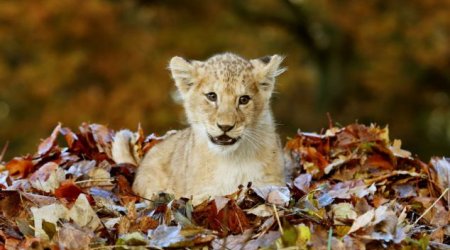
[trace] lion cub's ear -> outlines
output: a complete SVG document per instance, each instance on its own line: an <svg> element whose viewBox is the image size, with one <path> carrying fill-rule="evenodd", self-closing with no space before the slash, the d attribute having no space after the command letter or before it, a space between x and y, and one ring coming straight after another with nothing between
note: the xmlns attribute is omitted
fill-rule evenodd
<svg viewBox="0 0 450 250"><path fill-rule="evenodd" d="M194 83L195 68L194 65L181 57L175 56L170 60L169 67L168 67L171 72L172 78L173 78L178 89L181 93L183 95L185 94Z"/></svg>
<svg viewBox="0 0 450 250"><path fill-rule="evenodd" d="M265 91L271 93L274 87L275 82L275 78L281 74L286 71L286 68L280 67L281 64L285 57L278 55L274 55L272 56L268 56L256 59L250 61L254 67L254 75L256 79L260 84L260 88Z"/></svg>

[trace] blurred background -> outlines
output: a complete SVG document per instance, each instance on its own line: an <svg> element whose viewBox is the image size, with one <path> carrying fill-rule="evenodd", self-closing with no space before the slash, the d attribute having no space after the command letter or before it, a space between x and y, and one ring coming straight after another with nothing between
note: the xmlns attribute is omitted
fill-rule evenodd
<svg viewBox="0 0 450 250"><path fill-rule="evenodd" d="M34 152L41 138L46 138L59 121L75 130L81 122L102 123L115 129L126 128L135 129L140 122L147 133L154 132L161 134L170 129L177 129L185 127L183 108L173 100L174 86L166 68L171 57L177 55L192 59L205 59L214 54L226 51L234 52L250 59L277 53L285 55L288 71L279 77L276 94L273 99L273 109L283 139L295 135L297 129L320 132L321 128L328 126L327 111L335 122L344 125L357 121L367 124L374 122L383 126L389 124L391 138L401 138L404 147L427 161L431 155L450 155L450 0L403 0L395 1L373 0L362 1L342 0L218 0L214 1L148 0L96 0L74 1L49 0L43 1L0 1L0 150L9 140L9 146L4 161L19 155Z"/></svg>

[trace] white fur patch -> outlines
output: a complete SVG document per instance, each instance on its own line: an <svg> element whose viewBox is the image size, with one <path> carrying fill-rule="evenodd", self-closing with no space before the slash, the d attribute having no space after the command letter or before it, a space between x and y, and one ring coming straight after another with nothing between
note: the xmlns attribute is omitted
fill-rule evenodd
<svg viewBox="0 0 450 250"><path fill-rule="evenodd" d="M255 159L248 161L243 162L232 159L227 158L223 158L215 167L214 171L215 183L221 183L221 185L216 186L219 194L224 195L230 194L238 190L238 186L241 185L247 186L248 182L256 182L263 178L262 163Z"/></svg>

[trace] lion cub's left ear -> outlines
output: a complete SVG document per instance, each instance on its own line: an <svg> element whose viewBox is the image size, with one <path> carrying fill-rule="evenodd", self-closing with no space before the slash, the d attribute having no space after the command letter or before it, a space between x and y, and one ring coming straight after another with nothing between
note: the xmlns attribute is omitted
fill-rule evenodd
<svg viewBox="0 0 450 250"><path fill-rule="evenodd" d="M183 95L187 93L190 88L194 84L195 66L190 62L181 57L175 56L170 60L169 67L168 67L171 72L172 78L173 78L178 89L181 93Z"/></svg>
<svg viewBox="0 0 450 250"><path fill-rule="evenodd" d="M281 64L285 57L278 55L273 55L251 60L250 61L254 67L254 75L257 81L259 81L261 89L271 93L274 87L275 82L275 78L281 74L286 71L286 68L280 67Z"/></svg>

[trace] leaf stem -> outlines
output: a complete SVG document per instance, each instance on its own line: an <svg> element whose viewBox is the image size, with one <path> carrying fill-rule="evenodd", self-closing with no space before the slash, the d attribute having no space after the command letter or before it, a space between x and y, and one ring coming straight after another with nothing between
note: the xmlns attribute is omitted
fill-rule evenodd
<svg viewBox="0 0 450 250"><path fill-rule="evenodd" d="M272 207L274 211L275 217L279 227L279 230L282 236L284 233L284 231L280 221L279 215L276 208L275 204L272 204Z"/></svg>

